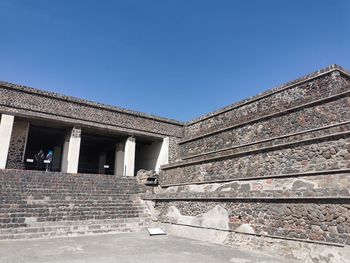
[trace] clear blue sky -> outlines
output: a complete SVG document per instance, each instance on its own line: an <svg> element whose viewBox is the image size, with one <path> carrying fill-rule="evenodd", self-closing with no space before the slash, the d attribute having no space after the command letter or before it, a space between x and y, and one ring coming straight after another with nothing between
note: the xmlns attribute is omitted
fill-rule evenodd
<svg viewBox="0 0 350 263"><path fill-rule="evenodd" d="M100 102L185 121L243 99L331 64L336 63L350 69L350 0L344 0L182 0L69 0L0 0L0 79Z"/></svg>

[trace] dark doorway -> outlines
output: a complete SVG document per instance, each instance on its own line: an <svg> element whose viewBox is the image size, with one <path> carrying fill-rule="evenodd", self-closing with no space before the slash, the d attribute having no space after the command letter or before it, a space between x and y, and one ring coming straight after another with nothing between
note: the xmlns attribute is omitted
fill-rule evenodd
<svg viewBox="0 0 350 263"><path fill-rule="evenodd" d="M155 170L156 168L157 162L161 148L162 144L162 141L151 140L145 139L138 139L136 144L135 161L135 175L140 169L151 170Z"/></svg>
<svg viewBox="0 0 350 263"><path fill-rule="evenodd" d="M118 138L103 136L87 134L82 134L81 139L80 153L79 160L78 172L81 173L103 174L107 174L114 175L115 157L116 145L119 141Z"/></svg>
<svg viewBox="0 0 350 263"><path fill-rule="evenodd" d="M49 151L53 151L53 156L51 165L51 171L60 171L61 167L62 151L65 137L67 133L65 129L49 128L48 127L36 126L31 125L29 129L28 140L25 156L25 168L31 170L45 170L46 168L43 160L37 161L35 157L41 149L45 158Z"/></svg>

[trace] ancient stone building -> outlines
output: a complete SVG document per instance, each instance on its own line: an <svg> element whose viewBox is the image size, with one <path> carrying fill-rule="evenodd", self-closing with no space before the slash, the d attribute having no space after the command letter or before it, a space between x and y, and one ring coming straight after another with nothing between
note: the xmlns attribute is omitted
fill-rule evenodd
<svg viewBox="0 0 350 263"><path fill-rule="evenodd" d="M336 64L324 69L189 122L185 123L60 95L0 81L0 177L1 185L0 238L24 238L108 232L136 231L150 225L162 226L171 234L254 249L261 249L307 262L346 262L350 255L350 74ZM141 169L159 172L159 187L139 185L134 176ZM35 154L40 150L54 152L51 172L44 172L45 167L37 164Z"/></svg>

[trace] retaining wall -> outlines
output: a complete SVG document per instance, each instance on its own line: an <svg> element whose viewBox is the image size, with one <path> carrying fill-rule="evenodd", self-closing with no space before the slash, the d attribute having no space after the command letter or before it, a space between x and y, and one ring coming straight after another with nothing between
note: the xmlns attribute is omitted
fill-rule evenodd
<svg viewBox="0 0 350 263"><path fill-rule="evenodd" d="M306 262L347 262L346 252L350 244L350 114L350 78L348 73L338 66L332 66L282 86L200 118L187 124L184 129L184 136L179 143L179 160L162 167L160 182L162 187L143 197L154 204L153 220L164 225L170 232L185 236L189 233L200 240L205 236L212 241L253 248L265 247L269 244L290 244L277 246L276 253L300 259ZM246 239L252 237L262 240L247 245ZM316 251L331 251L329 255L315 256ZM296 247L301 250L300 255L296 251ZM290 242L303 245L294 246ZM201 234L204 230L208 234Z"/></svg>

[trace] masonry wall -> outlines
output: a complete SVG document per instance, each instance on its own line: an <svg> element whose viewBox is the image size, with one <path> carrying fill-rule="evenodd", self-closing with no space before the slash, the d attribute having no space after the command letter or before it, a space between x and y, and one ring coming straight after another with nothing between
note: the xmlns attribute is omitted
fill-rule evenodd
<svg viewBox="0 0 350 263"><path fill-rule="evenodd" d="M76 125L87 126L124 132L128 132L134 134L147 135L161 137L182 137L182 123L177 121L142 113L106 105L44 91L22 86L12 84L4 82L0 82L0 112L22 116L60 121Z"/></svg>
<svg viewBox="0 0 350 263"><path fill-rule="evenodd" d="M11 137L11 138L9 151L7 163L6 167L9 169L24 169L24 156L28 133L29 131L29 123L26 121L15 119Z"/></svg>
<svg viewBox="0 0 350 263"><path fill-rule="evenodd" d="M179 160L163 167L160 181L162 188L156 189L154 194L144 197L153 201L156 210L154 220L170 227L177 227L183 235L190 233L196 235L193 229L211 231L217 231L213 238L232 245L238 245L248 235L263 236L276 240L286 240L333 247L350 245L350 183L349 179L350 167L350 81L348 73L336 66L332 66L287 84L188 123L184 129L184 136L178 144L179 150ZM241 238L232 238L232 234L240 234ZM287 248L280 250L281 254L286 254Z"/></svg>
<svg viewBox="0 0 350 263"><path fill-rule="evenodd" d="M335 70L302 79L276 90L268 92L247 102L232 106L230 110L189 124L184 128L186 136L179 143L180 161L163 167L164 172L162 179L163 184L199 182L218 179L242 178L303 172L309 171L347 168L350 159L349 146L350 111L346 110L350 108L350 80L339 71ZM240 122L239 116L246 116ZM273 105L270 109L267 105Z"/></svg>

